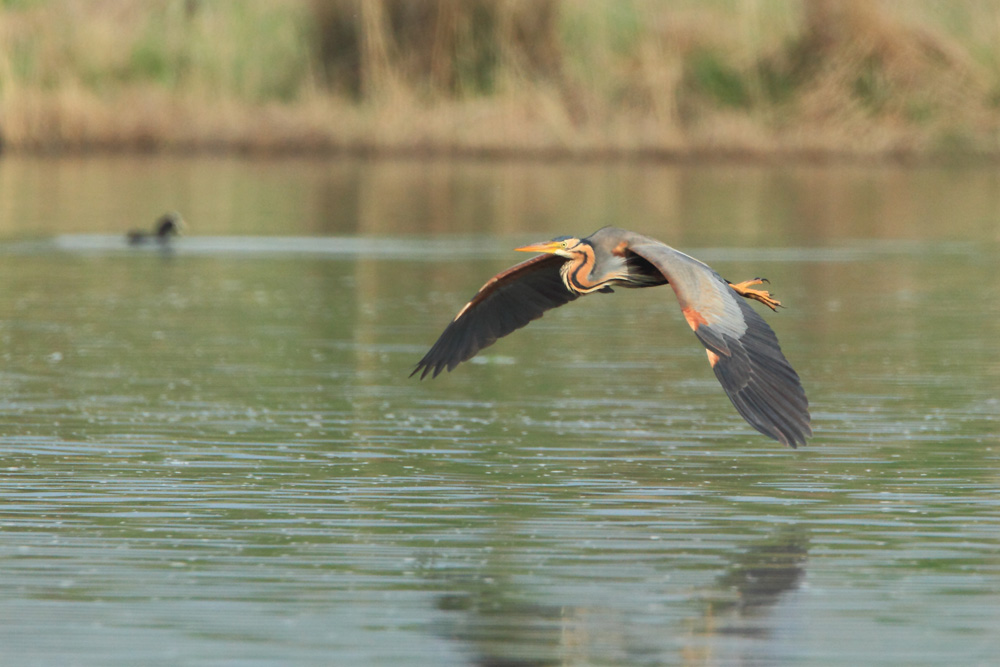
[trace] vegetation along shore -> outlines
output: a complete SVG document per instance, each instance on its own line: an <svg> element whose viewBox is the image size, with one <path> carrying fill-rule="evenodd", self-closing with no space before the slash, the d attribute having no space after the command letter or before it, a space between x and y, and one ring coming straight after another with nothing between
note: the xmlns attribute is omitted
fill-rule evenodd
<svg viewBox="0 0 1000 667"><path fill-rule="evenodd" d="M975 0L894 2L871 0L207 0L0 0L0 148L11 153L63 153L95 150L507 155L567 157L647 156L668 159L693 158L907 160L1000 156L1000 3Z"/></svg>

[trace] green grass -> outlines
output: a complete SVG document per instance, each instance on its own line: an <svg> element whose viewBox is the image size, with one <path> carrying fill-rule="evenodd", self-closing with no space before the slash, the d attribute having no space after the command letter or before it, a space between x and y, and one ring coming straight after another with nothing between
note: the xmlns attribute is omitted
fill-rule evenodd
<svg viewBox="0 0 1000 667"><path fill-rule="evenodd" d="M704 95L720 107L746 109L751 106L751 96L748 85L749 76L735 67L723 61L719 54L709 51L703 51L693 55L690 59L688 78L695 93Z"/></svg>

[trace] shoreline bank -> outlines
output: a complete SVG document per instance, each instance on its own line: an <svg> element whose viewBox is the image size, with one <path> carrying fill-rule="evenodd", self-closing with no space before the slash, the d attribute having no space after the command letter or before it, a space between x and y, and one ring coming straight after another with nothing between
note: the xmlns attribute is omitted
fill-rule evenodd
<svg viewBox="0 0 1000 667"><path fill-rule="evenodd" d="M471 0L467 3L396 0L249 0L207 3L41 0L0 11L0 152L9 154L164 153L473 157L487 159L913 163L1000 160L1000 9L978 3L889 3L872 0L789 0L764 3L739 1L652 3L639 0Z"/></svg>

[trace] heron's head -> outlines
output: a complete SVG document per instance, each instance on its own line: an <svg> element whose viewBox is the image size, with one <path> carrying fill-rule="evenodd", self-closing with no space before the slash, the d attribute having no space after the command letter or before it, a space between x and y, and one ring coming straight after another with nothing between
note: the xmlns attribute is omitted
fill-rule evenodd
<svg viewBox="0 0 1000 667"><path fill-rule="evenodd" d="M580 238L566 236L562 236L548 241L536 243L514 249L517 251L554 254L568 258L572 258L581 252L580 246L582 242Z"/></svg>

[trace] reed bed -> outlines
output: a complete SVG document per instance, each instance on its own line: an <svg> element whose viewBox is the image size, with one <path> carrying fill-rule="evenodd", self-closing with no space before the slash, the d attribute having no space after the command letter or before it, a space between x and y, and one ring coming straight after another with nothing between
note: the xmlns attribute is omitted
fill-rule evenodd
<svg viewBox="0 0 1000 667"><path fill-rule="evenodd" d="M595 157L617 156L848 159L927 159L1000 155L1000 3L983 0L902 3L871 0L271 0L5 0L0 5L0 146L15 152L59 152L95 150L402 153Z"/></svg>

